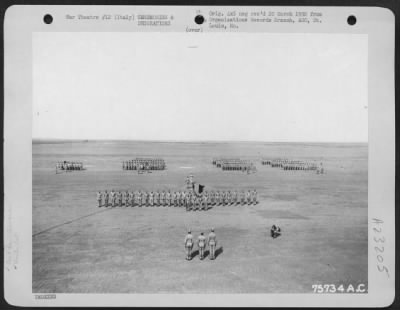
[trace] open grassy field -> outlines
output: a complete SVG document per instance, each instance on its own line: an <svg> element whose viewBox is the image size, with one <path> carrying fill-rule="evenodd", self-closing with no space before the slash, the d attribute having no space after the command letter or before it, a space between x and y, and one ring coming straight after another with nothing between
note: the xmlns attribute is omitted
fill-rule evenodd
<svg viewBox="0 0 400 310"><path fill-rule="evenodd" d="M33 293L233 293L299 293L312 292L312 284L367 284L368 276L367 264L368 158L368 144L230 143L187 143L108 141L70 142L57 143L41 141L33 143ZM167 207L97 208L96 191L147 189L145 190L182 189L185 185L185 177L192 172L197 182L206 185L206 189L257 189L260 202L257 206L218 206L207 211L187 212L182 208ZM191 261L186 261L183 242L187 228L191 228L196 238L201 231L208 233L211 227L215 228L218 240L218 259L200 261L198 255ZM260 160L263 156L322 160L327 173L322 176L310 171L286 171L261 165ZM160 156L166 160L168 170L139 175L133 171L123 171L121 161L141 156ZM210 162L216 156L236 156L254 161L258 171L252 174L217 169ZM55 175L55 163L62 160L82 161L88 170ZM279 225L283 232L281 237L272 240L268 232L273 224Z"/></svg>

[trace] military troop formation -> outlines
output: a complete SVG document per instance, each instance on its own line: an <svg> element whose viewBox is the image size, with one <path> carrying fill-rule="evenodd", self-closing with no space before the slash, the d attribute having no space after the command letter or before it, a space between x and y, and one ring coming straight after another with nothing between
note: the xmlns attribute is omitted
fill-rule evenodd
<svg viewBox="0 0 400 310"><path fill-rule="evenodd" d="M257 191L255 189L252 191L241 191L240 193L236 191L206 191L200 194L197 194L192 191L149 191L116 191L112 190L109 192L98 192L97 195L98 207L120 207L124 206L126 207L143 206L150 207L154 206L175 207L184 207L187 211L206 210L213 206L244 205L254 205L258 203Z"/></svg>
<svg viewBox="0 0 400 310"><path fill-rule="evenodd" d="M282 168L284 170L312 170L317 172L318 173L323 173L323 167L321 162L319 167L315 162L313 162L296 160L282 159L262 159L261 163L263 164L261 165L269 165L272 167L278 168Z"/></svg>
<svg viewBox="0 0 400 310"><path fill-rule="evenodd" d="M122 164L122 169L125 170L164 170L166 167L165 160L161 158L135 158L135 159L127 161L123 161Z"/></svg>
<svg viewBox="0 0 400 310"><path fill-rule="evenodd" d="M215 253L216 251L217 242L216 235L213 228L212 228L210 233L209 234L207 240L202 231L198 237L197 243L199 251L199 256L200 260L203 260L204 258L205 253L206 245L208 245L210 250L209 249L210 255L210 260L214 260L216 257ZM194 243L194 238L190 230L189 230L187 235L185 236L184 243L185 248L186 252L186 260L191 260L192 258L192 251Z"/></svg>
<svg viewBox="0 0 400 310"><path fill-rule="evenodd" d="M243 160L239 158L215 158L212 160L212 164L218 168L220 168L225 171L235 171L250 172L254 172L257 170L256 169L254 165L251 161L247 160Z"/></svg>
<svg viewBox="0 0 400 310"><path fill-rule="evenodd" d="M56 165L56 171L58 170L67 171L80 170L84 170L82 162L74 162L65 161L61 162L58 162Z"/></svg>

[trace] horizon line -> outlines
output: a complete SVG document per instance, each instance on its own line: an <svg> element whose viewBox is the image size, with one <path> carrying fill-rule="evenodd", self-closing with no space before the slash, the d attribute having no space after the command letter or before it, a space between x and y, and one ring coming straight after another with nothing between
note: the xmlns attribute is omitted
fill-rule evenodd
<svg viewBox="0 0 400 310"><path fill-rule="evenodd" d="M47 140L70 141L120 141L143 142L154 142L161 143L159 142L170 143L359 143L368 144L368 141L302 141L280 140L271 141L261 140L201 140L166 140L144 139L137 139L121 138L109 139L107 138L103 139L73 138L50 138L32 137L32 141L35 140Z"/></svg>

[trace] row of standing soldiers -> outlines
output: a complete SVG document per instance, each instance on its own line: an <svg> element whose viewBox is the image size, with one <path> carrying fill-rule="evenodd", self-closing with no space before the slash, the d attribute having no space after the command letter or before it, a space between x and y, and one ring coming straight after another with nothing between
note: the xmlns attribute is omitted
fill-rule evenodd
<svg viewBox="0 0 400 310"><path fill-rule="evenodd" d="M63 162L58 162L56 165L56 169L59 170L71 171L74 170L83 170L83 163L81 162L71 162L65 161Z"/></svg>
<svg viewBox="0 0 400 310"><path fill-rule="evenodd" d="M239 193L236 191L206 191L201 194L197 194L192 191L176 191L171 193L171 191L152 191L148 192L144 191L123 191L99 192L97 194L98 208L103 206L107 207L111 205L113 207L132 206L167 206L184 207L188 210L208 210L209 206L218 205L249 205L258 203L257 191L255 189L252 191L248 190L247 192L243 191Z"/></svg>
<svg viewBox="0 0 400 310"><path fill-rule="evenodd" d="M216 166L218 168L220 168L225 171L239 171L246 172L255 171L255 167L253 163L251 161L247 160L243 160L239 158L215 158L212 160L212 164Z"/></svg>
<svg viewBox="0 0 400 310"><path fill-rule="evenodd" d="M122 166L123 170L163 170L167 167L166 166L164 159L158 158L135 158L137 159L122 162Z"/></svg>
<svg viewBox="0 0 400 310"><path fill-rule="evenodd" d="M207 243L210 249L210 260L214 260L216 256L215 255L217 243L216 235L213 228L212 228L210 233L209 234L207 240L202 231L198 237L197 243L199 251L199 256L200 260L204 259L204 254ZM186 260L191 260L192 258L192 251L194 243L194 238L190 230L189 230L187 235L185 236L184 243L185 248L186 252Z"/></svg>
<svg viewBox="0 0 400 310"><path fill-rule="evenodd" d="M318 165L314 162L296 160L282 159L262 159L262 164L265 165L269 165L272 167L282 168L284 170L318 170ZM320 165L322 166L322 162Z"/></svg>

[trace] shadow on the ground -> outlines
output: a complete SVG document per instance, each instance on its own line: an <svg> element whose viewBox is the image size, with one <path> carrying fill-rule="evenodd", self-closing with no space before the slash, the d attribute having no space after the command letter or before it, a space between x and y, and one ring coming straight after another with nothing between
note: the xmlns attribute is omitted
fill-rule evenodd
<svg viewBox="0 0 400 310"><path fill-rule="evenodd" d="M210 251L209 250L205 250L204 253L204 258L207 258L209 255Z"/></svg>
<svg viewBox="0 0 400 310"><path fill-rule="evenodd" d="M215 258L216 258L221 254L223 253L223 247L222 246L220 247L217 249L216 248L215 254Z"/></svg>
<svg viewBox="0 0 400 310"><path fill-rule="evenodd" d="M191 253L191 257L192 259L198 255L199 255L199 250L196 250Z"/></svg>

